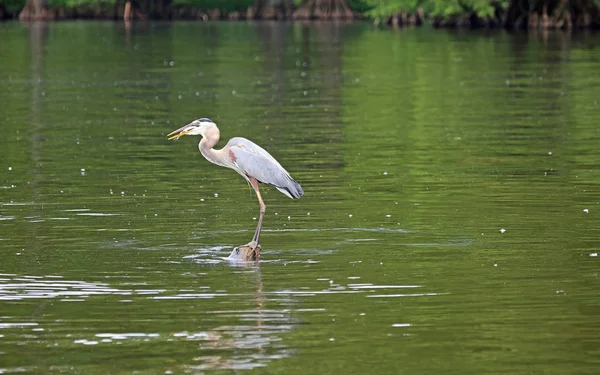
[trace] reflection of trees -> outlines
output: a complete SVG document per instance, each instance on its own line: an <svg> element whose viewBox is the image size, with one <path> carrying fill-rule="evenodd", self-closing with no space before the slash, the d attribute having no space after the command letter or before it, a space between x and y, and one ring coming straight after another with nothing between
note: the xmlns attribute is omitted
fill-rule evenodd
<svg viewBox="0 0 600 375"><path fill-rule="evenodd" d="M257 25L258 39L262 41L262 52L264 59L262 76L269 78L256 88L263 94L263 107L271 107L266 113L257 114L265 124L272 124L267 128L268 139L275 144L292 143L298 152L301 145L306 153L316 150L322 151L325 143L329 151L326 163L330 166L339 166L341 162L336 160L340 153L335 150L335 145L341 143L342 135L339 129L340 99L340 89L342 82L342 68L341 57L343 49L343 32L345 25L330 23L300 24L275 23ZM293 138L289 139L292 132Z"/></svg>
<svg viewBox="0 0 600 375"><path fill-rule="evenodd" d="M597 73L597 55L592 53L597 35L590 32L581 32L571 36L569 48L565 63L564 76L569 78L564 99L571 109L569 121L568 138L563 136L563 140L569 148L569 171L570 183L580 191L573 196L576 202L588 205L590 201L597 201L597 193L600 189L600 181L598 177L598 166L600 166L600 153L598 153L597 142L600 137L600 129L597 123L597 116L600 105L600 99L597 94L597 89L600 85L600 78ZM597 226L590 225L592 229L597 230Z"/></svg>
<svg viewBox="0 0 600 375"><path fill-rule="evenodd" d="M31 155L35 165L33 174L35 177L31 183L35 193L40 178L40 174L39 170L40 164L41 142L41 130L43 126L43 117L42 100L44 93L45 80L46 44L48 32L48 24L44 22L36 22L28 24L30 47L30 56L31 60L30 67L30 78L32 85L30 112L30 129L32 129L31 136Z"/></svg>
<svg viewBox="0 0 600 375"><path fill-rule="evenodd" d="M46 52L48 33L48 24L44 22L28 23L30 50L30 81L32 86L31 93L31 99L29 109L29 123L27 128L30 135L30 144L29 144L31 159L33 163L33 167L30 173L32 177L30 185L32 192L32 217L41 217L43 208L40 204L42 194L39 185L43 179L41 167L42 159L42 131L45 121L45 115L42 107L45 87L46 71ZM28 226L32 232L30 237L32 241L31 245L33 249L39 250L40 246L39 242L36 240L39 235L38 231L43 229L42 224ZM28 268L31 270L35 268Z"/></svg>
<svg viewBox="0 0 600 375"><path fill-rule="evenodd" d="M570 124L568 120L559 118L570 113L562 93L567 91L564 50L569 48L562 37L549 38L546 46L529 41L523 42L522 36L500 35L462 35L448 32L417 36L407 33L381 36L366 32L346 58L345 67L361 73L359 86L346 85L344 89L344 118L352 119L353 126L345 128L348 153L345 174L369 181L358 194L364 194L365 199L354 199L354 203L374 219L379 215L373 202L381 199L380 210L386 209L388 203L398 202L397 210L411 218L411 225L428 227L440 224L429 221L432 217L448 215L449 209L466 223L482 215L481 206L495 212L497 222L510 213L531 214L532 194L524 185L542 182L547 171L549 176L561 167L557 159L548 158L548 151L561 152ZM508 196L524 204L509 207L499 198ZM430 210L430 217L419 214L425 206ZM535 223L542 232L547 224ZM446 225L455 225L454 220L448 220ZM417 41L422 36L423 44Z"/></svg>

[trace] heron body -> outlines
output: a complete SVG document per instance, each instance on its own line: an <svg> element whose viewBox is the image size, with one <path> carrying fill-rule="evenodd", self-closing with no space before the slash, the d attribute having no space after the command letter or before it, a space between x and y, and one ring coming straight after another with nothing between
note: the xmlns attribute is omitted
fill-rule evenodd
<svg viewBox="0 0 600 375"><path fill-rule="evenodd" d="M301 197L304 193L302 188L280 164L277 160L261 147L249 140L241 137L232 138L222 149L214 149L220 138L220 131L214 122L206 118L200 118L168 134L170 140L175 140L184 135L201 135L202 138L198 146L201 153L207 160L215 164L232 169L245 178L255 191L260 205L260 214L258 224L252 241L233 250L232 256L250 259L258 259L260 251L259 239L266 207L262 199L259 189L259 184L267 184L273 186L281 192L292 199Z"/></svg>

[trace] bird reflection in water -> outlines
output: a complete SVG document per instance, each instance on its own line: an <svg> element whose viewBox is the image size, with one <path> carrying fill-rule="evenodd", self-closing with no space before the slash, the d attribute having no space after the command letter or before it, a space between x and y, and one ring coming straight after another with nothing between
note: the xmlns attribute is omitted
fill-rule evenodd
<svg viewBox="0 0 600 375"><path fill-rule="evenodd" d="M293 324L290 309L284 308L266 309L267 302L267 293L263 293L263 285L260 268L257 264L248 262L232 262L232 266L239 267L245 285L255 284L255 291L244 296L251 297L243 309L219 309L207 312L219 316L220 320L237 320L237 324L220 325L213 328L198 332L179 332L172 334L177 338L188 341L199 341L199 355L192 359L198 364L188 364L180 366L176 370L200 370L217 369L240 370L267 366L269 362L289 356L290 352L285 346L277 343L282 340L281 334L291 331Z"/></svg>

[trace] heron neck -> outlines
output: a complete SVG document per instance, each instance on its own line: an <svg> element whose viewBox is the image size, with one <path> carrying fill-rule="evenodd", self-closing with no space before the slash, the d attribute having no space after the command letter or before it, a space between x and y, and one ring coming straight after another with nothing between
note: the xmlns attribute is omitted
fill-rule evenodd
<svg viewBox="0 0 600 375"><path fill-rule="evenodd" d="M219 151L221 150L216 150L213 148L218 142L220 138L220 134L218 129L211 129L205 134L204 134L198 146L201 153L207 160L215 164L222 165L224 164L220 162Z"/></svg>

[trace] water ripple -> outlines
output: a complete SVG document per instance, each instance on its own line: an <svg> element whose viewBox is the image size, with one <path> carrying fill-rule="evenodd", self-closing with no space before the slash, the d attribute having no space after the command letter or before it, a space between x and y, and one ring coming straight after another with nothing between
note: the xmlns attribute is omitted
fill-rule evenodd
<svg viewBox="0 0 600 375"><path fill-rule="evenodd" d="M163 289L120 289L112 287L106 283L90 282L75 280L65 280L58 276L37 276L31 275L21 276L10 274L0 274L0 300L11 300L44 299L61 298L61 301L79 302L92 295L151 295L163 293Z"/></svg>

